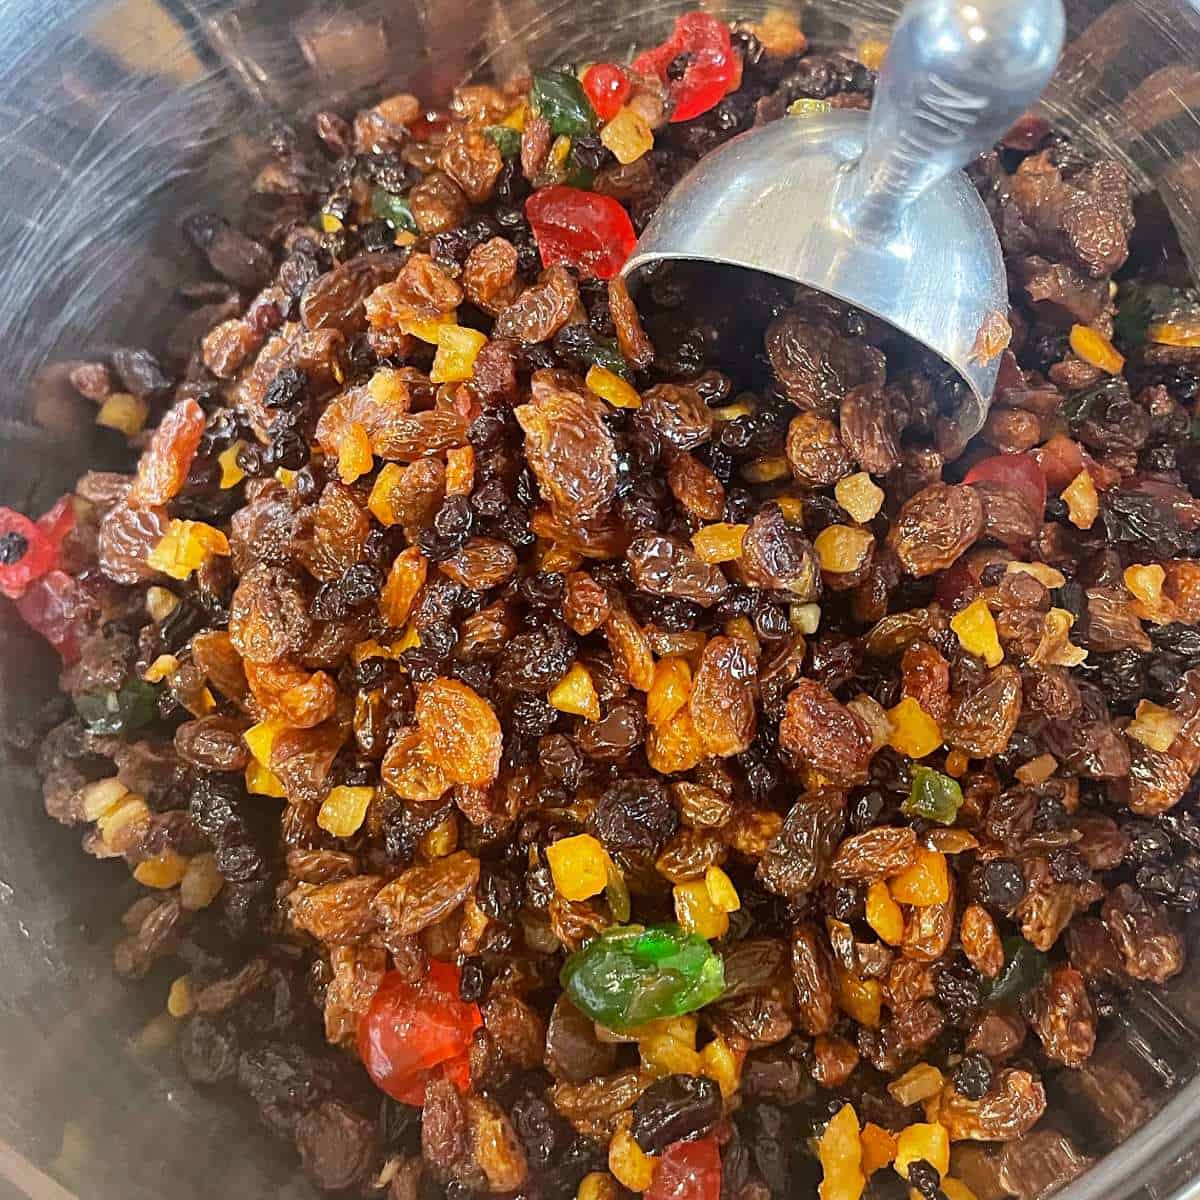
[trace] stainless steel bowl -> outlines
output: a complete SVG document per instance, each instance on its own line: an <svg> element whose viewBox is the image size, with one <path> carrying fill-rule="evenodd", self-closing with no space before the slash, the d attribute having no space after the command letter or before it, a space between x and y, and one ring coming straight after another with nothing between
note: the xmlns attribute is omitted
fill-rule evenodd
<svg viewBox="0 0 1200 1200"><path fill-rule="evenodd" d="M66 388L61 362L123 344L150 344L180 316L170 296L189 254L177 233L180 215L228 204L254 166L254 140L273 115L352 105L382 89L442 95L467 76L506 75L525 63L615 54L662 34L690 2L633 0L77 0L7 0L0 8L0 342L0 503L41 512L94 458L92 412ZM286 1152L217 1100L191 1088L176 1072L159 991L118 983L109 965L119 914L131 896L125 870L83 858L77 836L45 818L37 780L27 766L0 761L0 1200L19 1195L131 1200L228 1195L309 1195ZM1200 263L1200 16L1195 0L1068 0L1069 47L1044 106L1049 116L1128 167L1152 208L1171 215L1192 264ZM1200 961L1164 992L1133 994L1088 1067L1052 1077L1049 1128L1069 1137L1075 1161L1095 1160L1067 1192L1071 1200L1119 1200L1143 1193L1156 1200L1200 1194L1200 1079L1194 1079L1200 1044ZM8 606L0 606L0 720L14 722L54 691L54 665L46 649L25 635ZM890 0L824 0L804 21L814 37L842 43L883 31L900 6ZM1036 1135L986 1164L994 1185L979 1200L1030 1196L1047 1176L1047 1151L1067 1144ZM757 16L762 4L710 4L724 16Z"/></svg>

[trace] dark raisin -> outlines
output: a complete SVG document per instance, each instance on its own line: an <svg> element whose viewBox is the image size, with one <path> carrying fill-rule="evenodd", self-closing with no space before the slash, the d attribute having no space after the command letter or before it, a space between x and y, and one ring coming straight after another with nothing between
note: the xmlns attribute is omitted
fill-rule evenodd
<svg viewBox="0 0 1200 1200"><path fill-rule="evenodd" d="M982 1099L990 1088L993 1075L992 1063L987 1056L981 1053L965 1055L955 1068L952 1075L955 1089L968 1099L975 1101Z"/></svg>
<svg viewBox="0 0 1200 1200"><path fill-rule="evenodd" d="M293 367L284 367L278 372L269 385L263 399L263 405L269 409L290 409L302 403L309 380L306 371Z"/></svg>
<svg viewBox="0 0 1200 1200"><path fill-rule="evenodd" d="M1079 851L1072 847L1063 847L1052 852L1049 856L1049 865L1052 878L1059 883L1083 884L1090 880L1091 872Z"/></svg>
<svg viewBox="0 0 1200 1200"><path fill-rule="evenodd" d="M910 1163L908 1167L908 1180L924 1200L938 1200L941 1178L940 1174L932 1164L922 1159Z"/></svg>
<svg viewBox="0 0 1200 1200"><path fill-rule="evenodd" d="M1006 859L994 859L984 865L981 873L980 900L985 907L1003 912L1011 911L1025 895L1026 887L1024 876L1017 863Z"/></svg>
<svg viewBox="0 0 1200 1200"><path fill-rule="evenodd" d="M588 829L611 852L621 851L656 855L678 827L678 816L665 788L659 780L651 778L625 778L611 785L602 795L588 820Z"/></svg>
<svg viewBox="0 0 1200 1200"><path fill-rule="evenodd" d="M702 1135L721 1117L722 1105L720 1090L713 1080L699 1076L676 1074L657 1080L646 1089L634 1104L631 1134L638 1144L647 1154L659 1154L672 1143Z"/></svg>
<svg viewBox="0 0 1200 1200"><path fill-rule="evenodd" d="M970 967L964 964L943 963L935 976L935 994L949 1021L957 1025L963 1025L969 1021L981 1004L982 992L978 974Z"/></svg>

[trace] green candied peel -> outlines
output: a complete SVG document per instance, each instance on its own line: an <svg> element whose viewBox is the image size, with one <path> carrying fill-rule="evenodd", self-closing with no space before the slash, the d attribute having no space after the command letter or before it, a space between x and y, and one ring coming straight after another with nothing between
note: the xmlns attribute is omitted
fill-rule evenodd
<svg viewBox="0 0 1200 1200"><path fill-rule="evenodd" d="M418 227L407 198L387 191L383 188L377 186L372 195L372 213L377 217L388 221L394 228L415 234L419 232Z"/></svg>
<svg viewBox="0 0 1200 1200"><path fill-rule="evenodd" d="M484 133L498 148L503 158L507 159L519 156L521 147L522 135L518 130L504 125L493 125L485 128Z"/></svg>
<svg viewBox="0 0 1200 1200"><path fill-rule="evenodd" d="M985 989L985 999L988 1004L999 1006L1011 1004L1029 992L1040 983L1047 970L1047 956L1018 934L1003 940L1005 964L1000 972Z"/></svg>
<svg viewBox="0 0 1200 1200"><path fill-rule="evenodd" d="M530 104L533 111L544 118L555 135L564 135L572 138L594 134L598 127L596 115L579 80L569 72L558 70L534 72L530 94Z"/></svg>
<svg viewBox="0 0 1200 1200"><path fill-rule="evenodd" d="M963 801L963 795L959 783L945 774L924 766L914 766L910 795L902 804L902 812L908 816L921 818L948 826L954 824Z"/></svg>
<svg viewBox="0 0 1200 1200"><path fill-rule="evenodd" d="M75 699L76 711L91 733L102 735L113 735L125 733L150 723L157 714L157 692L152 686L139 679L133 679L116 692L94 692L81 695Z"/></svg>
<svg viewBox="0 0 1200 1200"><path fill-rule="evenodd" d="M717 999L725 989L723 960L704 939L673 924L651 926L618 926L606 931L567 959L559 979L575 1007L605 1027L617 1032L627 1032L656 1019L682 1015L697 1010Z"/></svg>

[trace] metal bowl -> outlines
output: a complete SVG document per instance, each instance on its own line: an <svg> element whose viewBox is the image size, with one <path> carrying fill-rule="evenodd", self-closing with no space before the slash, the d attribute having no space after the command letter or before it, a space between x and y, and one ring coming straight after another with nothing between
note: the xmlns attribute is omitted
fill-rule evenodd
<svg viewBox="0 0 1200 1200"><path fill-rule="evenodd" d="M0 10L0 231L4 279L0 300L0 503L40 512L98 457L91 410L66 387L63 362L123 345L153 344L183 313L171 297L190 255L177 231L181 216L228 205L255 166L254 140L273 116L353 104L381 91L412 90L437 97L468 76L505 75L527 63L615 54L661 35L691 3L636 0L310 0L58 0L9 0ZM84 859L75 833L46 819L35 773L18 761L1 761L0 783L0 1197L185 1200L206 1195L310 1195L287 1152L234 1108L189 1086L177 1073L162 1005L166 980L124 986L111 972L111 950L132 886L123 867ZM1069 1162L1082 1172L1065 1194L1072 1200L1121 1200L1143 1192L1154 1200L1200 1194L1200 1081L1195 1076L1200 1013L1200 961L1166 990L1132 994L1086 1068L1052 1075L1047 1131L1001 1152L964 1148L990 1184L979 1200L1032 1199ZM1126 165L1143 191L1149 219L1171 217L1193 265L1200 253L1200 14L1193 0L1068 0L1068 49L1043 107L1051 118ZM54 692L56 664L0 605L0 718L11 725ZM850 43L884 30L900 5L889 0L824 0L804 21L817 40ZM709 5L728 17L761 15L761 4Z"/></svg>

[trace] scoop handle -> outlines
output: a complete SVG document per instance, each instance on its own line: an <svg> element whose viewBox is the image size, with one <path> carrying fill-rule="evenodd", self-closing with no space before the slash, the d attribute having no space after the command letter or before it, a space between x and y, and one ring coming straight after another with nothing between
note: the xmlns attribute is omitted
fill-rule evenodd
<svg viewBox="0 0 1200 1200"><path fill-rule="evenodd" d="M897 22L877 83L864 152L852 176L849 195L843 210L856 236L888 238L897 231L904 209L929 187L991 147L1039 97L1054 72L1066 33L1062 0L910 0Z"/></svg>

